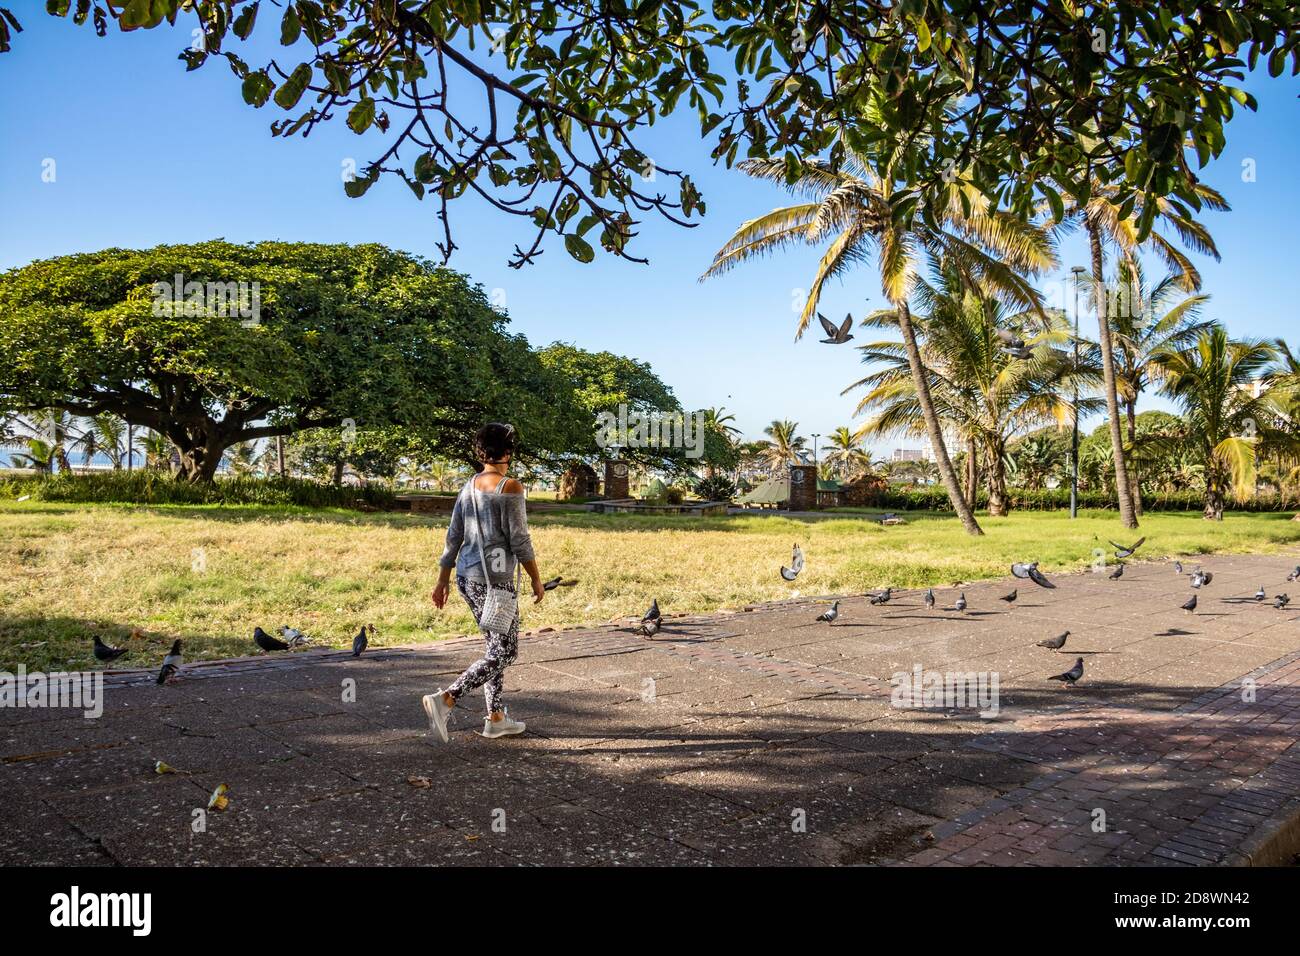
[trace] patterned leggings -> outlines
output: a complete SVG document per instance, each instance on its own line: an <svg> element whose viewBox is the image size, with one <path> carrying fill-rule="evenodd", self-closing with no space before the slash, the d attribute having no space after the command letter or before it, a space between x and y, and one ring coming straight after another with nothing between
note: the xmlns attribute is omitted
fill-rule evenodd
<svg viewBox="0 0 1300 956"><path fill-rule="evenodd" d="M502 710L503 678L505 669L516 660L518 651L518 636L519 620L517 616L509 631L504 634L483 630L488 646L483 657L471 665L446 690L456 701L466 691L483 685L489 714ZM483 581L458 575L456 579L457 588L468 604L476 622L478 622L487 596L487 584Z"/></svg>

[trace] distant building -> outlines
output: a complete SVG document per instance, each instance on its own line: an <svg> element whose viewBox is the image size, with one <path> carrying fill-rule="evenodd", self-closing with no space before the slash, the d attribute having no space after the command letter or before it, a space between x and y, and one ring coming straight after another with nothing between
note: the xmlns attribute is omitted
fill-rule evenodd
<svg viewBox="0 0 1300 956"><path fill-rule="evenodd" d="M911 449L895 448L891 455L891 460L895 462L912 461L925 461L930 459L925 449Z"/></svg>

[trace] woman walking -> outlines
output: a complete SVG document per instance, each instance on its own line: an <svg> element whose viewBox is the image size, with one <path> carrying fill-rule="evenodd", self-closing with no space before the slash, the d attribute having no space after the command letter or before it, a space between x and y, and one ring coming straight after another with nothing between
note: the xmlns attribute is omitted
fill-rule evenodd
<svg viewBox="0 0 1300 956"><path fill-rule="evenodd" d="M455 570L457 588L466 601L487 642L486 653L448 687L422 698L432 734L445 744L448 740L447 716L465 691L484 686L488 715L481 735L492 738L522 733L526 725L509 717L502 700L504 671L517 658L519 621L517 599L518 570L521 565L531 580L535 604L541 602L545 593L528 532L523 487L506 473L515 450L515 431L512 425L491 422L476 434L474 453L484 468L467 482L455 502L440 564L439 579L432 593L433 603L441 610L448 599L451 571Z"/></svg>

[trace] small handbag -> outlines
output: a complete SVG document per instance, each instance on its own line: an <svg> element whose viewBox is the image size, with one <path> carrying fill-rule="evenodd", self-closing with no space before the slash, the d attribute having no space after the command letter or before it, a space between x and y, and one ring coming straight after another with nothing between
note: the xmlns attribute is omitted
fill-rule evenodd
<svg viewBox="0 0 1300 956"><path fill-rule="evenodd" d="M478 619L479 628L496 633L507 633L515 624L519 615L518 590L521 582L522 570L520 563L516 560L517 570L515 591L493 585L487 564L487 557L476 489L471 482L470 496L473 501L480 554L484 567L484 575L487 585L486 597Z"/></svg>

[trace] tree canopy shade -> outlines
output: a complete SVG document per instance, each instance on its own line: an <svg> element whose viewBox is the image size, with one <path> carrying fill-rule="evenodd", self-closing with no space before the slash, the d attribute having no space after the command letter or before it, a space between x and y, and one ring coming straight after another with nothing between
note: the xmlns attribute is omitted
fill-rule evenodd
<svg viewBox="0 0 1300 956"><path fill-rule="evenodd" d="M311 428L376 429L400 425L430 448L451 457L467 457L471 435L486 419L501 418L517 424L524 453L574 448L587 424L564 375L544 367L523 337L506 334L505 320L462 275L378 245L349 246L270 242L242 245L213 241L140 250L113 249L40 261L0 274L0 406L60 409L84 417L107 411L166 435L180 450L184 476L197 481L212 478L225 449L237 443ZM247 293L237 309L238 295L222 294L232 283Z"/></svg>
<svg viewBox="0 0 1300 956"><path fill-rule="evenodd" d="M1137 242L1147 238L1159 200L1171 196L1199 210L1196 173L1225 148L1225 126L1238 106L1255 109L1255 101L1236 84L1259 63L1273 76L1300 73L1300 6L1296 0L850 0L802 4L776 0L494 0L301 0L272 3L265 0L47 0L48 11L105 32L114 20L123 31L184 22L187 70L224 58L250 106L282 110L272 135L307 135L319 124L342 119L358 135L376 129L387 141L346 190L359 197L383 174L399 175L419 198L432 197L444 222L443 256L454 249L447 204L469 191L528 222L533 239L515 247L512 265L533 261L548 232L562 235L569 255L590 262L596 245L629 259L638 216L649 210L686 225L705 205L687 172L658 166L644 142L649 125L683 107L696 115L716 161L779 158L797 180L802 162L821 157L837 169L847 150L882 158L876 173L892 186L894 212L904 220L933 207L914 196L960 176L1000 207L1027 217L1044 200L1059 222L1067 199L1083 205L1100 182L1126 217L1138 208ZM239 56L254 31L286 49L259 66ZM0 16L0 52L9 45L10 16ZM193 49L187 29L202 28L202 49Z"/></svg>

